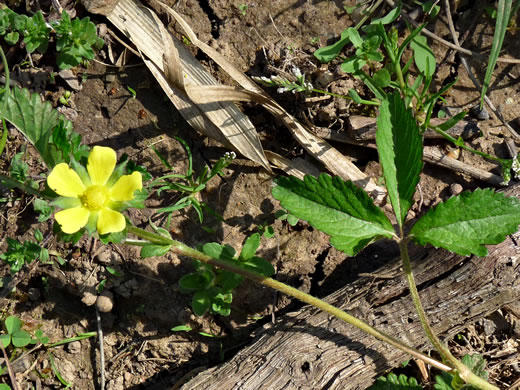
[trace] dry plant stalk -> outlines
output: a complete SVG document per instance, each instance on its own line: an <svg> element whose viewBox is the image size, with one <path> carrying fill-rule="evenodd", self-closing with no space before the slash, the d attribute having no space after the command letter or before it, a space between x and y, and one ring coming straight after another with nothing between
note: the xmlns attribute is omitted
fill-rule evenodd
<svg viewBox="0 0 520 390"><path fill-rule="evenodd" d="M140 6L138 0L121 0L108 17L121 31L125 33L148 58L145 62L174 104L193 127L227 146L232 147L247 157L269 169L269 165L261 145L256 131L248 119L236 107L232 102L243 101L259 103L285 125L300 144L312 155L321 162L334 174L353 182L381 199L386 190L376 185L374 181L362 172L349 160L327 142L311 133L259 87L247 76L218 52L199 40L190 27L176 11L157 1L181 26L192 43L203 51L230 75L242 88L219 85L213 77L207 73L186 48L170 33L164 27L153 11ZM272 163L278 166L279 159L275 159Z"/></svg>

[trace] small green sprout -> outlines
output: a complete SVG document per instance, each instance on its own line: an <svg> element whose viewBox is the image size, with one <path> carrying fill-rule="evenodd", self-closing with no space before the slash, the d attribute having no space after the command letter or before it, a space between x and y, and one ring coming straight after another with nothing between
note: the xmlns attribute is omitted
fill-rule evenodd
<svg viewBox="0 0 520 390"><path fill-rule="evenodd" d="M237 7L240 12L240 13L242 16L246 16L248 8L248 5L244 3L240 4L239 3L238 7Z"/></svg>
<svg viewBox="0 0 520 390"><path fill-rule="evenodd" d="M71 93L69 90L65 90L62 96L59 98L59 102L63 105L64 105L68 106L70 102L69 103L70 96L71 98Z"/></svg>

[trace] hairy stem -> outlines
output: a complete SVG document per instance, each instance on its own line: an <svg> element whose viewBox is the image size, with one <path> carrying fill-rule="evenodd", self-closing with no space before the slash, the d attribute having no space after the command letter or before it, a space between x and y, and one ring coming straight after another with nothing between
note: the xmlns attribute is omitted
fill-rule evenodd
<svg viewBox="0 0 520 390"><path fill-rule="evenodd" d="M1 174L0 175L0 184L10 188L18 188L30 194L46 199L51 199L51 198L45 195L40 191L24 184L5 175Z"/></svg>
<svg viewBox="0 0 520 390"><path fill-rule="evenodd" d="M438 338L431 327L421 302L412 271L407 245L409 240L403 238L399 243L403 267L408 283L413 303L422 326L428 338L434 347L448 364L458 371L459 376L467 383L476 386L481 389L498 390L498 388L488 383L488 382L474 374L471 370L453 356L449 350Z"/></svg>
<svg viewBox="0 0 520 390"><path fill-rule="evenodd" d="M172 240L154 233L132 226L128 226L128 232L157 245L170 245L173 252L180 255L187 256L213 266L233 272L238 274L265 286L270 287L318 308L356 327L378 339L389 344L398 349L405 352L422 361L444 371L451 371L452 367L439 362L409 346L401 341L374 328L353 316L323 301L292 287L271 278L266 277L208 256L178 241Z"/></svg>

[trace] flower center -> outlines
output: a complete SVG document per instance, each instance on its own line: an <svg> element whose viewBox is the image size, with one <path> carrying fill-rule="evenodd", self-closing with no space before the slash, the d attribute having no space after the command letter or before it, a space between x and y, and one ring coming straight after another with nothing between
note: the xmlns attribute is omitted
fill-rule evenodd
<svg viewBox="0 0 520 390"><path fill-rule="evenodd" d="M99 185L93 185L87 188L87 189L80 198L83 206L91 211L97 211L101 209L105 206L109 199L109 190L105 186Z"/></svg>

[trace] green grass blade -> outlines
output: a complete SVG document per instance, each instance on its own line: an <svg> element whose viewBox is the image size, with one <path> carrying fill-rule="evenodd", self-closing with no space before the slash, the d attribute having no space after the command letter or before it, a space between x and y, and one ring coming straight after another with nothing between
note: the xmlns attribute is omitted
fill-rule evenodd
<svg viewBox="0 0 520 390"><path fill-rule="evenodd" d="M480 105L480 109L482 109L486 93L489 87L489 84L504 40L511 14L512 8L512 0L499 0L498 5L494 36L485 77L481 92ZM515 4L515 9L517 9L517 4Z"/></svg>

